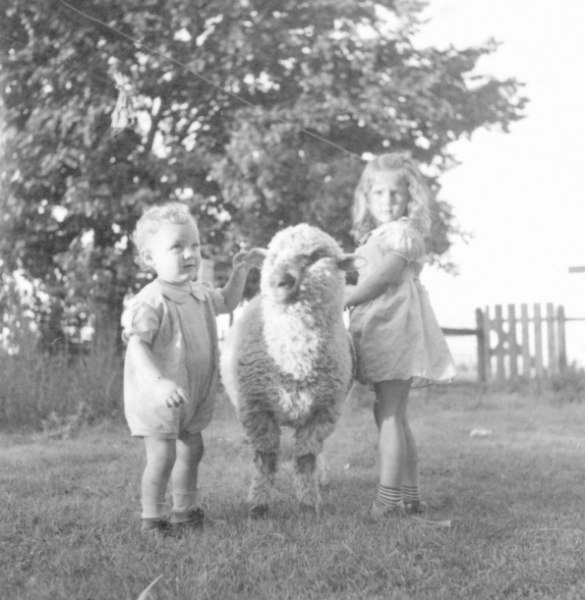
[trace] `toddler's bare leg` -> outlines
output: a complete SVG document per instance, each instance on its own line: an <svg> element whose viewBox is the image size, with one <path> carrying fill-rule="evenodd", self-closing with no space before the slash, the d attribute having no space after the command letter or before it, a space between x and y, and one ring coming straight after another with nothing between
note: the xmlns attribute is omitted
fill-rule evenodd
<svg viewBox="0 0 585 600"><path fill-rule="evenodd" d="M149 436L144 438L146 453L146 465L143 473L141 485L142 519L161 519L164 511L166 489L176 456L174 439L162 439Z"/></svg>
<svg viewBox="0 0 585 600"><path fill-rule="evenodd" d="M176 459L171 476L174 520L188 519L189 513L198 507L197 489L198 475L198 467L204 453L203 435L199 432L194 434L183 434L176 441Z"/></svg>

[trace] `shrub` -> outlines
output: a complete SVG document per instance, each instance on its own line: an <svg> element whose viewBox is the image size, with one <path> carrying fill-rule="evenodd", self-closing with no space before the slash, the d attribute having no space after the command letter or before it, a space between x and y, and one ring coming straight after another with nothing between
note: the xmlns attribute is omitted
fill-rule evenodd
<svg viewBox="0 0 585 600"><path fill-rule="evenodd" d="M553 400L560 402L580 403L585 401L585 370L573 364L568 367L560 374L552 376L548 381L548 388L553 394Z"/></svg>
<svg viewBox="0 0 585 600"><path fill-rule="evenodd" d="M74 414L86 422L108 418L118 419L121 414L122 382L123 359L107 348L93 348L89 353L75 356L64 354L47 354L32 348L21 348L17 354L2 353L0 357L0 427L4 430L27 429L39 430L47 427L47 423L69 422Z"/></svg>

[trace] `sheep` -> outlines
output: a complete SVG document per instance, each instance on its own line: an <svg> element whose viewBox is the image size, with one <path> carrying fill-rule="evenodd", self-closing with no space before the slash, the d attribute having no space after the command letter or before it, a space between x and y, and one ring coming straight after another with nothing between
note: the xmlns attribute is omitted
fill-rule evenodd
<svg viewBox="0 0 585 600"><path fill-rule="evenodd" d="M281 425L294 428L294 474L296 495L301 507L319 513L321 499L317 477L317 463L325 439L332 433L353 379L354 357L352 343L343 321L345 271L355 269L355 255L345 254L333 238L317 228L304 223L281 230L269 243L261 273L260 294L247 304L239 318L229 331L224 342L220 368L224 385L254 452L255 470L248 493L249 515L253 519L267 516L270 493L277 472Z"/></svg>

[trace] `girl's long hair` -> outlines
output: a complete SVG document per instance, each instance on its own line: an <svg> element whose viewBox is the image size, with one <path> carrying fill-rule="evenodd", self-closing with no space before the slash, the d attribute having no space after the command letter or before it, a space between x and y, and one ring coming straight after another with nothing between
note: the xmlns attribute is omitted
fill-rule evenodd
<svg viewBox="0 0 585 600"><path fill-rule="evenodd" d="M429 235L431 223L430 208L431 193L423 178L422 174L410 156L400 153L388 153L377 156L365 166L355 191L352 216L353 227L351 233L358 244L363 243L370 233L377 225L368 207L368 199L372 184L372 179L375 174L391 171L401 173L407 181L410 198L407 204L405 216L411 219L413 224L425 238Z"/></svg>

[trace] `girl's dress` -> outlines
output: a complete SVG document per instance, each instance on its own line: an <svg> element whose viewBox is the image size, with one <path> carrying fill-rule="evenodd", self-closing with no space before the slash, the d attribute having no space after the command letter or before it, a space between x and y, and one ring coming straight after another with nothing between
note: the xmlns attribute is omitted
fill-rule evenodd
<svg viewBox="0 0 585 600"><path fill-rule="evenodd" d="M443 334L430 304L427 292L419 280L425 255L425 245L423 237L407 217L396 221L384 224L373 231L364 244L357 249L356 253L365 259L365 264L359 275L365 277L376 268L387 253L396 253L407 261L401 280L374 299L356 306L351 312L350 327L358 357L358 382L371 383L397 379L406 380L412 378L412 386L418 386L451 379L455 376L454 363Z"/></svg>
<svg viewBox="0 0 585 600"><path fill-rule="evenodd" d="M154 436L165 438L176 438L182 434L201 432L211 422L218 379L218 340L215 314L227 312L222 292L207 285L193 282L178 287L157 279L144 287L131 301L122 317L123 337L126 342L132 336L138 336L149 344L152 352L165 377L173 381L187 392L187 402L178 407L167 407L164 398L157 397L156 390L146 384L147 380L135 363L131 348L126 352L124 372L124 397L125 415L133 437Z"/></svg>

